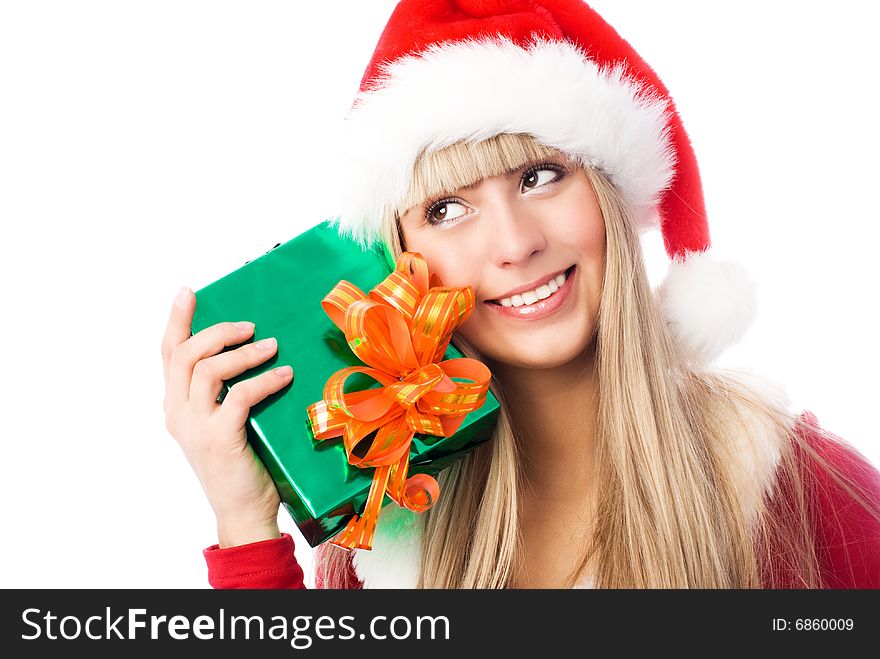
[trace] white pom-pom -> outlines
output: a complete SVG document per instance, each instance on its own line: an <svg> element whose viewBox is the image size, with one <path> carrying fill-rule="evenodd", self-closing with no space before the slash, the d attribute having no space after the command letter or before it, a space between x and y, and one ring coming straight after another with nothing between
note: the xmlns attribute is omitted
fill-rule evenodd
<svg viewBox="0 0 880 659"><path fill-rule="evenodd" d="M670 264L669 271L658 291L661 306L667 322L690 359L699 364L708 364L742 338L755 315L756 305L754 285L743 266L731 261L718 261L708 251L689 253L685 259L674 259Z"/></svg>

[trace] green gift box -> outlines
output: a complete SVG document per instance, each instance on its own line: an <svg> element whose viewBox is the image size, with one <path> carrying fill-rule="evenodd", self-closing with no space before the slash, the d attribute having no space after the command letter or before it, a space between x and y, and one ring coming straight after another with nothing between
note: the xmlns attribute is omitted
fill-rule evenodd
<svg viewBox="0 0 880 659"><path fill-rule="evenodd" d="M271 475L285 507L310 545L314 547L342 531L350 518L363 511L375 469L350 465L341 438L315 440L308 420L307 407L323 398L324 384L340 368L364 365L349 347L344 333L332 322L322 307L322 300L340 280L347 280L367 293L394 270L393 260L383 245L366 252L355 242L341 237L332 225L325 221L196 292L196 306L192 326L193 334L219 322L246 320L256 323L252 341L274 336L279 344L275 357L224 383L223 395L236 383L255 376L279 364L290 364L295 372L292 384L252 407L246 426L249 441ZM467 414L457 432L449 437L416 434L411 442L409 474L436 474L490 437L500 405L489 390L484 405ZM346 391L378 386L371 378L356 373ZM463 357L450 342L443 360Z"/></svg>

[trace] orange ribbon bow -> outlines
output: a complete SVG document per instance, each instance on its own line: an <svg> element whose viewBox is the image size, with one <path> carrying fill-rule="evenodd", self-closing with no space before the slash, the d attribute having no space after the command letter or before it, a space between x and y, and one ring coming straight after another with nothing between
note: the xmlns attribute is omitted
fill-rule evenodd
<svg viewBox="0 0 880 659"><path fill-rule="evenodd" d="M419 513L430 508L440 495L436 479L422 473L407 478L411 440L415 433L448 437L456 432L467 414L484 404L492 374L482 362L466 358L440 361L454 332L470 316L475 300L472 287L457 288L443 287L435 273L429 275L427 263L419 253L405 252L398 260L395 271L370 291L369 296L347 281L340 281L321 302L330 319L343 331L353 352L369 367L348 367L335 372L324 386L323 399L309 406L308 415L315 440L342 436L349 463L364 468L376 467L363 513L351 519L346 527L330 542L345 548L370 549L385 491L399 505ZM345 380L354 373L364 373L384 386L351 393L344 393ZM453 381L454 377L472 382Z"/></svg>

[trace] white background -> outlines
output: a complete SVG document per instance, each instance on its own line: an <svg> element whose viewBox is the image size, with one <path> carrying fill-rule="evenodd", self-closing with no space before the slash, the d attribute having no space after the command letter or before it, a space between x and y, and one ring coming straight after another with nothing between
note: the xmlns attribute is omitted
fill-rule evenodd
<svg viewBox="0 0 880 659"><path fill-rule="evenodd" d="M333 163L323 162L322 137L337 129L394 3L387 0L335 2L57 1L0 2L0 220L2 224L3 348L0 585L8 587L207 587L202 549L216 541L213 515L187 462L164 426L160 341L173 297L182 283L196 290L318 222L333 184ZM592 3L653 66L671 89L700 158L714 244L718 252L743 263L759 285L760 313L747 338L723 357L719 365L749 368L785 385L796 408L812 410L823 424L880 464L875 420L880 359L877 346L878 212L877 8L859 1L828 3L744 0L735 4L604 0ZM279 519L297 540L298 555L311 579L310 551L283 510ZM663 275L665 256L650 256L652 277Z"/></svg>

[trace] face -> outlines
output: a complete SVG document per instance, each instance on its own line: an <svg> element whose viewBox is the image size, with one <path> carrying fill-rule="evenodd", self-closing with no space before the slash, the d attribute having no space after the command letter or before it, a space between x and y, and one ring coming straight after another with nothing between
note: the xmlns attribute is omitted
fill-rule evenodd
<svg viewBox="0 0 880 659"><path fill-rule="evenodd" d="M491 361L526 368L552 368L570 362L589 348L598 313L604 273L605 229L599 205L586 173L572 160L560 155L532 163L509 174L485 178L474 185L408 210L400 219L404 250L421 253L446 286L473 286L476 298L475 309L457 332Z"/></svg>

